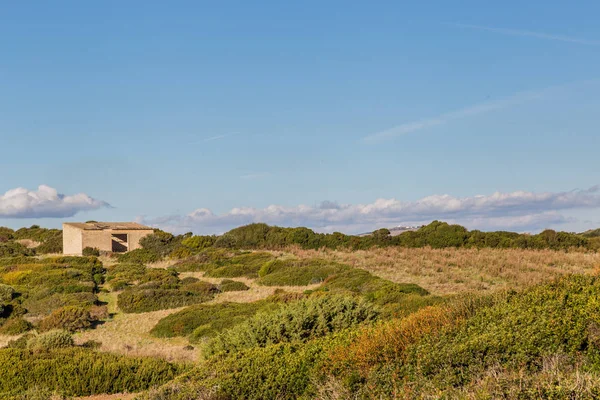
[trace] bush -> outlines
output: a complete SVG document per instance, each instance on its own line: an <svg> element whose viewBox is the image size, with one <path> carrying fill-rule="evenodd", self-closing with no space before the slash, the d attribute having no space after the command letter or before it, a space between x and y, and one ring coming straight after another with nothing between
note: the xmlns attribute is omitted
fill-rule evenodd
<svg viewBox="0 0 600 400"><path fill-rule="evenodd" d="M13 297L15 294L15 290L10 286L2 284L0 284L0 304L5 304L11 301L12 301Z"/></svg>
<svg viewBox="0 0 600 400"><path fill-rule="evenodd" d="M47 352L33 352L28 350L10 349L0 350L0 395L5 395L9 397L21 395L31 388L36 386L64 396L88 396L96 394L108 394L128 392L137 392L166 383L185 370L183 368L159 359L143 358L134 358L111 354L80 348L64 348Z"/></svg>
<svg viewBox="0 0 600 400"><path fill-rule="evenodd" d="M27 342L27 348L36 351L47 351L61 348L74 347L74 340L69 332L62 330L53 330L33 337Z"/></svg>
<svg viewBox="0 0 600 400"><path fill-rule="evenodd" d="M206 338L212 337L222 331L238 324L262 310L274 310L280 306L276 303L263 300L263 301L248 303L223 303L207 305L195 305L161 319L154 328L150 332L153 336L160 337L171 337L192 335L189 341L197 342Z"/></svg>
<svg viewBox="0 0 600 400"><path fill-rule="evenodd" d="M357 300L350 297L327 295L308 299L288 304L277 310L269 313L261 312L245 322L221 333L208 343L206 354L229 353L252 347L261 347L282 342L303 341L322 336L362 323L373 321L377 318L378 314L371 305L362 300Z"/></svg>
<svg viewBox="0 0 600 400"><path fill-rule="evenodd" d="M320 283L330 276L351 269L348 266L329 261L317 259L311 260L277 260L264 264L257 274L261 277L257 281L259 284L267 286L302 286Z"/></svg>
<svg viewBox="0 0 600 400"><path fill-rule="evenodd" d="M100 256L100 252L99 249L90 247L87 247L82 250L82 255L85 256L96 256L96 257Z"/></svg>
<svg viewBox="0 0 600 400"><path fill-rule="evenodd" d="M206 276L218 278L224 278L243 277L254 278L258 277L258 272L265 263L274 260L274 256L268 253L260 252L252 252L233 256L233 257L220 260L208 268L207 271Z"/></svg>
<svg viewBox="0 0 600 400"><path fill-rule="evenodd" d="M26 332L32 329L32 324L22 318L9 318L4 324L0 326L0 334L7 335L18 335Z"/></svg>
<svg viewBox="0 0 600 400"><path fill-rule="evenodd" d="M120 263L130 263L147 264L157 262L161 260L161 255L153 251L147 249L141 248L142 249L137 249L124 253L118 255L117 258Z"/></svg>
<svg viewBox="0 0 600 400"><path fill-rule="evenodd" d="M181 307L205 302L213 298L215 294L204 292L196 292L174 289L141 289L137 290L129 289L120 293L118 297L118 305L121 310L126 313L140 313L165 309Z"/></svg>
<svg viewBox="0 0 600 400"><path fill-rule="evenodd" d="M221 282L218 287L218 288L221 292L240 291L244 291L249 290L249 287L245 284L243 282L230 280L227 279L222 281Z"/></svg>
<svg viewBox="0 0 600 400"><path fill-rule="evenodd" d="M44 241L38 246L34 249L36 254L59 254L63 253L63 244L62 231L61 233Z"/></svg>
<svg viewBox="0 0 600 400"><path fill-rule="evenodd" d="M70 332L74 332L91 327L92 321L89 310L78 306L65 306L67 307L60 308L54 311L40 322L39 327L40 331L46 331L54 329L62 329Z"/></svg>
<svg viewBox="0 0 600 400"><path fill-rule="evenodd" d="M147 400L159 400L166 399L175 400L204 399L245 399L250 400L273 399L289 400L303 398L326 398L316 396L313 386L312 377L323 356L332 347L347 342L350 335L346 334L334 335L304 343L282 343L261 348L252 348L224 357L214 357L188 373L140 398ZM354 398L349 396L328 398Z"/></svg>

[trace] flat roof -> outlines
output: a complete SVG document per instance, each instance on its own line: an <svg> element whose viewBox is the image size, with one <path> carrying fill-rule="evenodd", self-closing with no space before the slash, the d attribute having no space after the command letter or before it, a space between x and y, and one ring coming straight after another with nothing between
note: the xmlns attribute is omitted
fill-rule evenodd
<svg viewBox="0 0 600 400"><path fill-rule="evenodd" d="M138 223L132 222L88 222L84 223L70 222L62 224L84 230L153 230L154 228L142 225Z"/></svg>

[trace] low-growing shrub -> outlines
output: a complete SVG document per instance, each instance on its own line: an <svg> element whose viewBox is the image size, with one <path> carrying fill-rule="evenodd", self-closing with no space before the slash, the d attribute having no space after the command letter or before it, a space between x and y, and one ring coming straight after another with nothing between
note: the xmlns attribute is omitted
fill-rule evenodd
<svg viewBox="0 0 600 400"><path fill-rule="evenodd" d="M88 396L96 394L108 394L128 392L137 392L166 383L185 370L185 367L178 366L159 359L147 358L134 358L99 352L82 348L64 348L45 352L34 352L29 350L13 349L0 349L0 395L12 398L23 394L33 387L46 389L63 396Z"/></svg>
<svg viewBox="0 0 600 400"><path fill-rule="evenodd" d="M206 354L210 356L219 353L229 353L252 347L261 347L282 342L303 341L322 336L363 323L374 321L379 313L369 304L363 300L350 297L331 295L323 295L288 304L273 312L260 312L245 322L221 333L208 343Z"/></svg>
<svg viewBox="0 0 600 400"><path fill-rule="evenodd" d="M242 254L220 261L207 270L206 275L207 276L218 278L226 278L241 277L254 278L258 277L258 272L264 264L275 259L270 253L257 252Z"/></svg>
<svg viewBox="0 0 600 400"><path fill-rule="evenodd" d="M10 318L3 323L0 327L0 334L7 335L18 335L26 332L32 329L32 324L22 318Z"/></svg>
<svg viewBox="0 0 600 400"><path fill-rule="evenodd" d="M195 283L200 281L200 279L193 277L186 277L181 280L181 284L184 285Z"/></svg>
<svg viewBox="0 0 600 400"><path fill-rule="evenodd" d="M13 297L15 294L15 289L10 286L4 284L0 284L0 304L5 304L9 302L13 299Z"/></svg>
<svg viewBox="0 0 600 400"><path fill-rule="evenodd" d="M159 261L162 257L157 253L151 250L140 248L142 249L137 249L121 254L120 253L117 257L120 263L132 263L147 264Z"/></svg>
<svg viewBox="0 0 600 400"><path fill-rule="evenodd" d="M320 283L330 276L350 269L350 267L335 262L317 259L311 259L307 260L277 260L266 263L262 266L258 273L260 277L256 282L266 286L302 286Z"/></svg>
<svg viewBox="0 0 600 400"><path fill-rule="evenodd" d="M205 305L195 305L161 319L151 331L152 335L158 337L165 337L186 336L191 334L190 342L198 342L207 338L212 337L222 331L238 324L262 310L274 310L280 306L276 302L262 300L250 303L224 303Z"/></svg>
<svg viewBox="0 0 600 400"><path fill-rule="evenodd" d="M121 310L126 313L139 313L186 306L205 302L214 298L214 293L188 291L176 289L143 289L141 290L129 289L120 293L118 297L118 305Z"/></svg>
<svg viewBox="0 0 600 400"><path fill-rule="evenodd" d="M96 257L100 256L100 252L99 249L90 247L87 247L82 250L82 255L85 256L96 256Z"/></svg>
<svg viewBox="0 0 600 400"><path fill-rule="evenodd" d="M90 327L92 323L92 319L89 310L85 308L77 306L68 306L57 309L39 323L39 329L42 331L46 331L54 329L60 329L71 332L75 332L79 330L85 329Z"/></svg>
<svg viewBox="0 0 600 400"><path fill-rule="evenodd" d="M221 292L240 291L244 291L249 290L249 287L245 284L243 282L226 279L219 284L218 288Z"/></svg>
<svg viewBox="0 0 600 400"><path fill-rule="evenodd" d="M80 306L86 308L97 304L98 300L97 296L92 293L69 293L65 294L61 293L56 293L49 296L43 296L39 299L33 296L25 299L23 305L31 315L47 315L59 308L67 306Z"/></svg>
<svg viewBox="0 0 600 400"><path fill-rule="evenodd" d="M35 336L28 340L27 344L27 348L36 351L47 351L62 348L72 347L75 345L72 337L70 333L63 330L52 330Z"/></svg>
<svg viewBox="0 0 600 400"><path fill-rule="evenodd" d="M219 290L217 286L211 283L203 281L199 281L192 283L182 285L180 290L189 292L202 294L213 295L219 293Z"/></svg>
<svg viewBox="0 0 600 400"><path fill-rule="evenodd" d="M269 399L291 400L296 399L329 398L333 399L352 398L352 396L328 397L317 397L312 378L316 374L315 369L329 349L348 342L352 336L351 333L343 332L307 342L281 343L264 347L251 348L223 357L213 357L188 373L161 387L145 394L140 398L145 400L234 399L258 400Z"/></svg>

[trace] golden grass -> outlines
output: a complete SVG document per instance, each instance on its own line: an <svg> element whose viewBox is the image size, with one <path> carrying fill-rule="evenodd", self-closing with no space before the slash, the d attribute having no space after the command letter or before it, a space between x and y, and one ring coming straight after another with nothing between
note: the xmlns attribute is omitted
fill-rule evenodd
<svg viewBox="0 0 600 400"><path fill-rule="evenodd" d="M169 361L189 361L194 362L199 360L199 349L187 350L183 348L189 344L185 338L156 338L148 334L159 320L171 314L181 310L186 307L136 314L129 314L121 313L117 305L117 299L118 293L99 293L99 299L107 304L108 310L112 317L104 321L94 329L84 331L75 334L74 338L77 344L81 344L87 341L92 340L103 343L99 350L103 351L134 356L147 356L163 358Z"/></svg>
<svg viewBox="0 0 600 400"><path fill-rule="evenodd" d="M501 289L520 289L530 285L543 282L560 275L572 273L592 273L600 269L600 253L584 252L570 252L545 250L497 249L481 249L379 248L355 251L339 250L305 250L297 248L292 248L287 250L298 258L322 258L336 261L367 270L376 275L395 282L415 283L438 295L456 294L461 292L486 291Z"/></svg>
<svg viewBox="0 0 600 400"><path fill-rule="evenodd" d="M120 393L118 394L103 394L81 397L76 397L75 400L128 400L136 398L137 394Z"/></svg>
<svg viewBox="0 0 600 400"><path fill-rule="evenodd" d="M18 339L18 338L23 335L10 336L12 335L0 335L0 348L5 347L8 343L10 341Z"/></svg>
<svg viewBox="0 0 600 400"><path fill-rule="evenodd" d="M214 299L204 304L213 304L225 302L230 302L245 303L252 302L264 299L272 295L276 290L281 289L290 292L302 293L306 290L313 290L319 287L321 284L316 284L304 286L264 286L256 284L254 279L240 277L236 278L225 278L242 282L247 285L250 289L245 291L227 292L217 294ZM215 284L219 284L224 278L217 278L205 277L203 272L183 272L179 274L181 279L188 277L193 277Z"/></svg>

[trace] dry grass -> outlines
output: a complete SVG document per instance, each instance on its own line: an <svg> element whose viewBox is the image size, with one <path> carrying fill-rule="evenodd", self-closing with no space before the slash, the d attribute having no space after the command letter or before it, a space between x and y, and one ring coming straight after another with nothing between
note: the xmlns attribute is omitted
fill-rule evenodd
<svg viewBox="0 0 600 400"><path fill-rule="evenodd" d="M313 290L319 287L321 284L316 284L304 286L263 286L256 284L253 279L240 277L231 279L233 280L242 282L247 285L250 289L245 291L228 292L217 294L214 299L205 304L213 304L225 302L230 302L245 303L252 302L264 299L272 295L276 290L280 289L289 292L294 292L301 293L307 290ZM213 278L203 276L204 272L180 272L180 278L193 277L215 284L220 283L224 278Z"/></svg>
<svg viewBox="0 0 600 400"><path fill-rule="evenodd" d="M12 336L8 335L0 335L0 348L5 347L8 343L10 341L18 339L21 335Z"/></svg>
<svg viewBox="0 0 600 400"><path fill-rule="evenodd" d="M111 394L113 395L105 394L95 395L75 398L75 400L130 400L136 398L137 394L120 393L118 394Z"/></svg>
<svg viewBox="0 0 600 400"><path fill-rule="evenodd" d="M37 247L42 243L40 242L29 239L22 239L14 241L30 249L32 249Z"/></svg>
<svg viewBox="0 0 600 400"><path fill-rule="evenodd" d="M187 350L183 348L189 344L185 338L156 338L148 334L159 320L184 308L180 308L136 314L124 314L119 311L117 305L117 293L104 293L99 296L101 301L108 303L108 310L113 316L99 325L94 329L84 331L73 335L77 344L92 340L103 343L99 350L103 351L134 356L147 356L163 358L169 361L189 361L194 362L199 359L199 349Z"/></svg>
<svg viewBox="0 0 600 400"><path fill-rule="evenodd" d="M288 250L298 258L322 258L336 261L367 270L378 276L396 282L415 283L438 295L454 294L467 291L487 291L501 289L520 289L529 285L546 281L560 275L571 273L592 273L600 269L600 253L568 252L545 250L491 249L378 248L367 250L352 251L332 250L305 250L294 248Z"/></svg>

